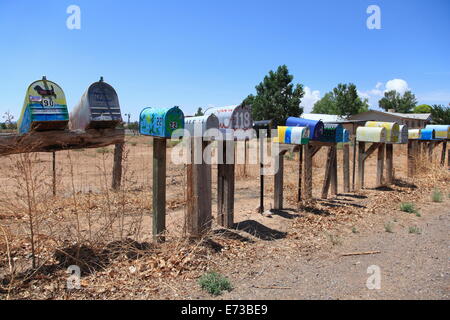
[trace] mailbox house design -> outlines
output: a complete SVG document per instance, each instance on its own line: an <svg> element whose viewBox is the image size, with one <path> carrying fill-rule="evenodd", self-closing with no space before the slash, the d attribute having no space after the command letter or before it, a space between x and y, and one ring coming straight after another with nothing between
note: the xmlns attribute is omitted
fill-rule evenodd
<svg viewBox="0 0 450 320"><path fill-rule="evenodd" d="M69 121L69 117L65 95L60 86L44 77L43 79L34 82L28 87L20 117L17 124L19 133L27 133L33 130L39 131L52 130L62 130L66 129Z"/></svg>
<svg viewBox="0 0 450 320"><path fill-rule="evenodd" d="M287 144L304 145L309 143L310 132L308 127L297 127L279 126L278 129L278 137L277 141L283 144Z"/></svg>
<svg viewBox="0 0 450 320"><path fill-rule="evenodd" d="M190 134L191 137L195 137L212 138L208 134L209 129L219 129L219 121L217 117L213 114L207 116L189 117L185 118L184 127Z"/></svg>
<svg viewBox="0 0 450 320"><path fill-rule="evenodd" d="M435 131L434 129L424 128L426 129L422 129L421 132L420 139L418 140L436 140L435 135Z"/></svg>
<svg viewBox="0 0 450 320"><path fill-rule="evenodd" d="M357 129L356 136L356 140L362 142L383 143L387 142L386 141L386 129L383 127L358 127Z"/></svg>
<svg viewBox="0 0 450 320"><path fill-rule="evenodd" d="M205 117L214 114L219 120L219 131L223 134L225 140L248 140L252 138L253 129L253 121L251 111L251 107L244 105L233 105L235 106L220 107L210 108L205 111Z"/></svg>
<svg viewBox="0 0 450 320"><path fill-rule="evenodd" d="M426 129L431 129L435 130L435 138L438 139L450 139L450 125L428 125L427 124Z"/></svg>
<svg viewBox="0 0 450 320"><path fill-rule="evenodd" d="M346 129L344 129L343 132L343 137L342 141L339 142L345 143L349 143L350 141L350 134L348 130Z"/></svg>
<svg viewBox="0 0 450 320"><path fill-rule="evenodd" d="M384 127L386 130L386 141L384 142L391 143L397 143L399 139L400 131L399 125L397 123L391 122L383 122L369 121L366 123L366 127Z"/></svg>
<svg viewBox="0 0 450 320"><path fill-rule="evenodd" d="M266 132L266 136L269 137L271 137L272 124L274 122L271 120L262 120L260 121L254 121L253 126L253 128L256 132L257 137L259 137L260 131L260 130L264 130Z"/></svg>
<svg viewBox="0 0 450 320"><path fill-rule="evenodd" d="M400 125L399 127L400 135L399 133L399 138L397 144L406 144L408 143L409 135L408 127L405 125Z"/></svg>
<svg viewBox="0 0 450 320"><path fill-rule="evenodd" d="M341 124L337 124L325 123L324 126L323 134L320 136L318 140L322 142L336 143L344 141L343 140L344 133L344 129Z"/></svg>
<svg viewBox="0 0 450 320"><path fill-rule="evenodd" d="M309 129L310 136L310 140L319 140L324 131L324 125L322 121L318 121L312 120L293 117L289 117L286 122L286 126L297 127L308 127Z"/></svg>
<svg viewBox="0 0 450 320"><path fill-rule="evenodd" d="M116 92L112 86L103 81L102 77L99 82L96 82L89 86L89 87L83 95L78 103L70 114L70 129L79 129L114 128L122 122L121 112L118 97Z"/></svg>
<svg viewBox="0 0 450 320"><path fill-rule="evenodd" d="M144 135L157 137L164 138L171 138L173 132L178 129L184 129L184 113L176 106L172 108L146 108L141 111L139 121L139 128L140 134Z"/></svg>
<svg viewBox="0 0 450 320"><path fill-rule="evenodd" d="M408 132L408 139L411 140L417 140L421 138L421 129L409 129Z"/></svg>

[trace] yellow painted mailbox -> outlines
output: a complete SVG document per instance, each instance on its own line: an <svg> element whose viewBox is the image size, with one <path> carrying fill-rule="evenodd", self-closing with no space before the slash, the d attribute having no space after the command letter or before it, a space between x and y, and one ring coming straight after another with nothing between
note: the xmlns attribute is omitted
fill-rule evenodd
<svg viewBox="0 0 450 320"><path fill-rule="evenodd" d="M310 139L309 140L310 133L308 127L296 127L278 126L278 137L274 140L284 144L290 144L301 145L308 144Z"/></svg>
<svg viewBox="0 0 450 320"><path fill-rule="evenodd" d="M362 142L384 143L386 142L386 129L383 127L358 127L357 131L356 136L357 141Z"/></svg>
<svg viewBox="0 0 450 320"><path fill-rule="evenodd" d="M421 135L421 129L409 129L408 134L409 141L410 140L416 140L420 139Z"/></svg>
<svg viewBox="0 0 450 320"><path fill-rule="evenodd" d="M366 123L366 127L382 127L386 129L386 137L385 142L388 143L396 143L399 141L400 129L399 125L397 123L393 122L385 122L369 121Z"/></svg>

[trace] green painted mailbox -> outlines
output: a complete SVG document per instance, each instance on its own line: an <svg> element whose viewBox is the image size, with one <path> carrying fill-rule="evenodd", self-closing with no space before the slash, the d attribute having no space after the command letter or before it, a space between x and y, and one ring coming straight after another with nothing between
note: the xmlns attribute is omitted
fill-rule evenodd
<svg viewBox="0 0 450 320"><path fill-rule="evenodd" d="M178 129L184 129L184 115L180 108L176 107L170 108L146 108L141 111L139 122L139 126L140 134L144 135L157 137L164 138L171 138L173 132Z"/></svg>

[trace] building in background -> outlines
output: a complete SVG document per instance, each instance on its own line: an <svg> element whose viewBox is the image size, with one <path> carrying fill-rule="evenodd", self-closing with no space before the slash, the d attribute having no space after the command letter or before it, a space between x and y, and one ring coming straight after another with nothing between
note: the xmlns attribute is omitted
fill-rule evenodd
<svg viewBox="0 0 450 320"><path fill-rule="evenodd" d="M423 128L431 122L431 113L424 114L406 113L387 112L381 111L372 110L351 116L350 116L348 120L369 121L397 122L400 125L406 125L410 128Z"/></svg>

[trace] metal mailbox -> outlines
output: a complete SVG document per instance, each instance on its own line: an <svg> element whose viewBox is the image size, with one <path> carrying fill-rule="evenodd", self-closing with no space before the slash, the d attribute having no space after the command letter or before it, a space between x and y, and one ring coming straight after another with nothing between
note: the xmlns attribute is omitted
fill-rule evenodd
<svg viewBox="0 0 450 320"><path fill-rule="evenodd" d="M356 136L356 140L362 142L384 143L386 142L386 134L387 136L386 129L383 127L358 127L357 129Z"/></svg>
<svg viewBox="0 0 450 320"><path fill-rule="evenodd" d="M173 132L178 129L184 129L184 113L176 106L172 108L146 108L141 111L139 121L139 126L140 134L144 135L157 137L164 138L171 138Z"/></svg>
<svg viewBox="0 0 450 320"><path fill-rule="evenodd" d="M273 122L272 120L262 120L260 121L254 121L253 126L253 128L256 132L257 137L259 138L260 130L264 130L266 133L266 137L271 137L271 133Z"/></svg>
<svg viewBox="0 0 450 320"><path fill-rule="evenodd" d="M384 127L386 130L386 142L391 143L397 143L399 139L400 130L398 124L394 122L386 122L368 121L365 126L368 127Z"/></svg>
<svg viewBox="0 0 450 320"><path fill-rule="evenodd" d="M450 125L428 125L427 124L426 129L434 129L435 131L435 138L438 139L450 139Z"/></svg>
<svg viewBox="0 0 450 320"><path fill-rule="evenodd" d="M229 139L240 140L247 140L253 138L252 134L253 130L253 122L251 110L251 106L241 105L233 105L235 106L218 107L210 108L205 111L205 117L214 114L219 120L219 128L220 132L224 135L224 139L231 140Z"/></svg>
<svg viewBox="0 0 450 320"><path fill-rule="evenodd" d="M209 129L219 129L219 121L217 117L213 114L207 116L187 117L184 121L184 129L188 131L191 137L196 137L211 138L208 134Z"/></svg>
<svg viewBox="0 0 450 320"><path fill-rule="evenodd" d="M324 130L324 125L322 121L319 121L306 119L294 117L289 117L286 122L286 126L297 127L307 127L309 128L310 136L310 140L319 140L320 136L323 134Z"/></svg>
<svg viewBox="0 0 450 320"><path fill-rule="evenodd" d="M61 87L54 82L50 81L49 82L44 76L43 79L34 82L28 87L20 117L17 124L19 133L26 133L34 130L38 131L53 130L62 130L66 129L69 121L69 117L65 95Z"/></svg>
<svg viewBox="0 0 450 320"><path fill-rule="evenodd" d="M318 140L322 142L338 143L343 141L344 129L342 125L341 124L337 124L325 123L324 126L323 134L320 136Z"/></svg>
<svg viewBox="0 0 450 320"><path fill-rule="evenodd" d="M70 114L70 125L71 129L82 129L82 130L94 128L114 128L122 122L120 106L117 94L113 87L105 82L104 82L102 77L100 81L93 83L85 92L78 103Z"/></svg>
<svg viewBox="0 0 450 320"><path fill-rule="evenodd" d="M400 125L399 127L400 135L399 133L399 138L397 144L406 144L408 143L409 135L408 127L405 125Z"/></svg>
<svg viewBox="0 0 450 320"><path fill-rule="evenodd" d="M426 128L421 130L421 135L419 140L436 140L435 135L435 130L433 129Z"/></svg>
<svg viewBox="0 0 450 320"><path fill-rule="evenodd" d="M287 144L304 145L309 143L310 132L308 127L294 127L282 126L278 126L278 139L275 139L280 143Z"/></svg>
<svg viewBox="0 0 450 320"><path fill-rule="evenodd" d="M421 129L409 129L408 132L408 139L411 140L417 140L421 138Z"/></svg>

